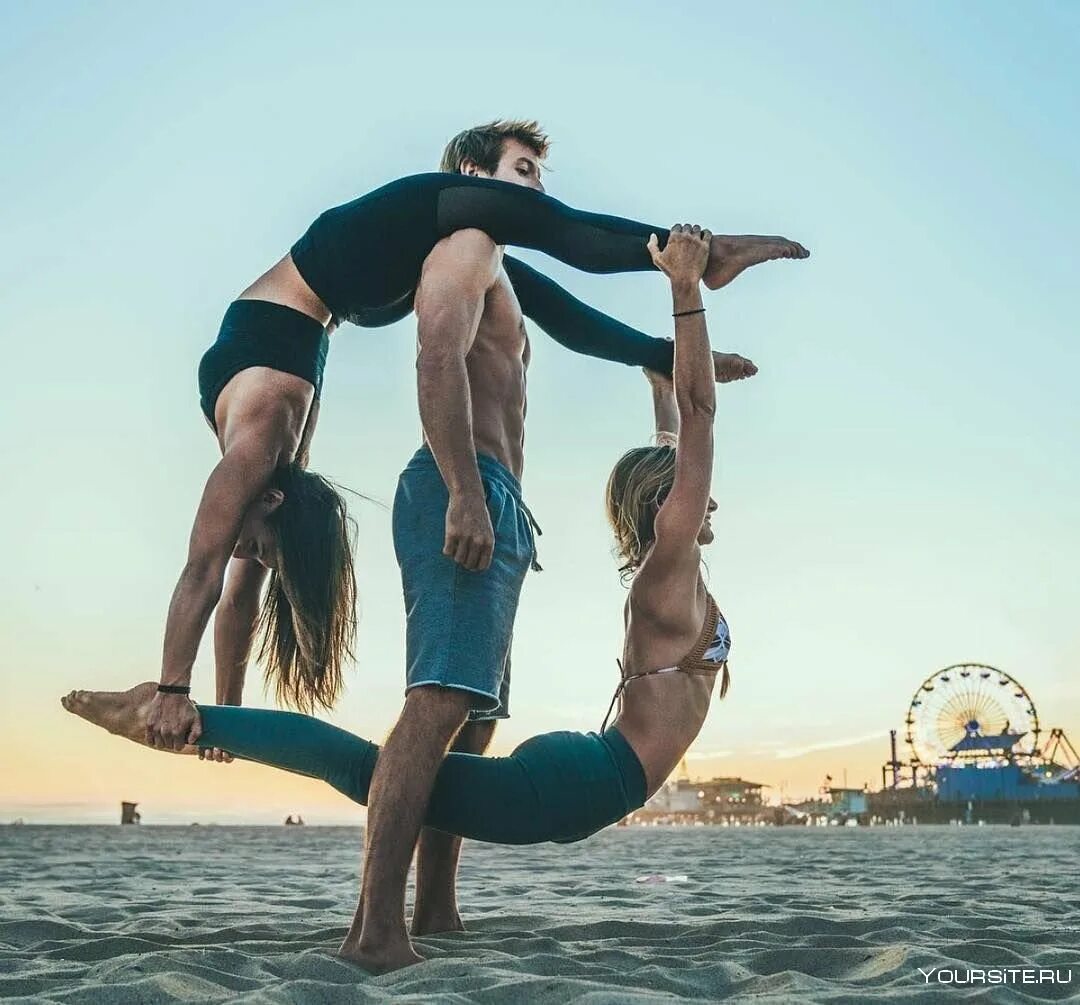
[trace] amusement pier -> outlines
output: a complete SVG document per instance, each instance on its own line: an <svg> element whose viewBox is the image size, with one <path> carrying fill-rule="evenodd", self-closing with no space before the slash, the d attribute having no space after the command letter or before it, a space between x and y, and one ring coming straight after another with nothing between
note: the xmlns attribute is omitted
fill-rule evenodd
<svg viewBox="0 0 1080 1005"><path fill-rule="evenodd" d="M828 775L815 800L770 804L763 795L764 785L739 778L689 779L684 760L677 779L670 781L642 808L623 823L740 826L787 825L1062 824L1080 824L1080 757L1062 728L1043 729L1032 696L1011 674L987 664L964 663L937 670L916 689L904 720L903 747L898 746L898 730L889 731L889 757L881 768L881 789L835 787Z"/></svg>

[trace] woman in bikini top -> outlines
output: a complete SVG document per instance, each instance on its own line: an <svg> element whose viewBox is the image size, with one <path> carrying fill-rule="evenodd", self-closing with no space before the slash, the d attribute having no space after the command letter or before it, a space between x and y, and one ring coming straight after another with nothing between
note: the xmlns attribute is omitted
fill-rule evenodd
<svg viewBox="0 0 1080 1005"><path fill-rule="evenodd" d="M725 696L730 682L727 660L730 649L730 629L711 594L706 596L709 610L698 641L693 650L674 666L627 674L620 658L616 660L621 676L601 726L601 733L605 732L612 711L630 681L670 673L682 673L707 676L723 671L720 698Z"/></svg>
<svg viewBox="0 0 1080 1005"><path fill-rule="evenodd" d="M675 228L664 252L654 256L658 266L671 278L676 325L673 379L646 369L653 395L658 443L626 452L609 477L606 502L623 574L631 584L625 607L625 640L619 667L622 676L601 729L602 733L617 702L621 705L613 724L634 750L644 769L648 794L655 792L679 763L704 723L718 675L722 698L728 689L729 628L701 578L702 548L714 540L711 517L717 506L711 495L715 385L709 374L710 344L698 283L705 262L707 243L697 228L685 228L677 241Z"/></svg>

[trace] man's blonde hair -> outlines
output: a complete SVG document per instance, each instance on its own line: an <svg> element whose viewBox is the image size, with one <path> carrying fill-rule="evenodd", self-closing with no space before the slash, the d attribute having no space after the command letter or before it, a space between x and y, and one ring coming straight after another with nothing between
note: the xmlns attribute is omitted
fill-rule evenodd
<svg viewBox="0 0 1080 1005"><path fill-rule="evenodd" d="M447 145L443 153L439 171L451 173L461 173L462 162L469 160L491 175L496 171L506 140L514 139L533 150L541 161L546 157L550 146L549 138L536 120L497 120L468 129L455 136Z"/></svg>

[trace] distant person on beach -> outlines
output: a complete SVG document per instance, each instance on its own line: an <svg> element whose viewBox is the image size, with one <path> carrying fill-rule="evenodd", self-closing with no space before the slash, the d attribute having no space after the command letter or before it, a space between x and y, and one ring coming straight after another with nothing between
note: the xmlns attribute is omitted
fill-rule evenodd
<svg viewBox="0 0 1080 1005"><path fill-rule="evenodd" d="M572 209L544 194L539 172L549 142L535 122L498 122L465 132L455 140L472 152L436 173L406 177L322 214L284 257L243 292L227 311L218 338L198 367L202 409L223 454L206 482L190 536L187 559L171 599L165 628L159 689L147 719L147 742L160 748L178 750L200 738L201 724L188 695L195 656L215 605L216 702L238 705L255 636L260 633L259 656L279 701L305 711L331 707L339 695L355 635L355 588L347 506L333 484L305 469L316 424L329 336L342 320L373 328L399 320L412 310L422 266L437 243L458 231L481 230L492 242L538 249L584 271L600 273L654 270L645 241L656 232L662 249L669 233L644 224ZM636 331L582 304L545 277L506 256L502 265L522 311L562 344L575 351L622 363L671 370L671 344ZM778 237L713 236L703 282L712 289L723 287L748 267L773 259L807 257L801 245ZM494 530L473 504L454 504L448 514L447 539L463 568L484 569L491 556ZM717 353L713 373L719 381L742 377L742 357Z"/></svg>
<svg viewBox="0 0 1080 1005"><path fill-rule="evenodd" d="M658 444L628 451L615 466L607 484L607 507L621 559L620 571L630 579L619 684L599 733L552 732L531 738L505 758L453 752L441 762L423 820L429 828L482 841L518 844L579 841L640 807L666 781L702 728L718 675L722 697L728 686L729 629L701 576L701 547L713 542L711 485L716 378L699 287L709 256L709 231L678 226L662 250L653 238L648 252L670 281L675 325L673 382L655 371L647 374L652 387ZM204 756L213 749L324 780L358 803L387 798L388 789L373 791L385 756L376 745L319 720L292 712L198 705L203 729L197 745L183 751ZM116 734L143 744L157 686L149 681L123 693L74 691L62 700L65 708ZM382 932L398 926L405 942L394 957L375 958L357 950L357 924L368 909L363 903L341 953L378 972L419 961L404 931L403 905L381 920ZM476 278L501 311L510 311L504 278L494 268L498 252L473 234L461 234L450 245L490 263ZM408 727L423 745L441 723L464 720L468 705L450 686L430 691L427 720ZM513 435L490 445L479 434L493 419L474 418L473 435L478 447L504 450L508 462L520 465L520 425L505 417L489 427ZM517 524L521 551L509 556L520 578L531 556L527 521L504 485L495 498ZM520 332L504 346L489 345L482 366L498 365L523 376L525 341ZM399 829L398 872L407 859L420 822L409 817ZM523 387L488 405L517 417L524 404ZM500 338L495 332L477 332L476 341ZM610 727L606 722L619 699L622 707ZM441 274L437 248L432 273ZM379 834L370 834L369 841L378 851ZM421 770L440 760L429 755ZM421 299L421 339L426 330ZM415 757L403 770L417 768Z"/></svg>

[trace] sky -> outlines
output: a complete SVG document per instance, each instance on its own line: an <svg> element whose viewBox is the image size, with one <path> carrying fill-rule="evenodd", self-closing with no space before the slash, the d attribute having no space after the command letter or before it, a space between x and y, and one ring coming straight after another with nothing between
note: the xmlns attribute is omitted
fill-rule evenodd
<svg viewBox="0 0 1080 1005"><path fill-rule="evenodd" d="M138 800L146 822L272 822L298 811L310 822L351 822L361 811L316 783L249 765L208 766L138 748L63 713L57 699L72 688L120 689L158 676L164 617L199 496L218 449L198 409L195 371L229 301L287 249L321 211L405 174L434 170L445 141L463 128L498 117L537 117L553 138L547 191L572 205L660 223L696 221L720 233L784 233L812 249L810 261L757 267L706 299L713 347L741 352L761 367L755 380L719 389L716 542L707 556L709 582L733 629L732 691L712 712L687 761L691 775L738 774L769 785L772 798L813 793L824 776L874 784L917 686L941 666L982 661L1010 672L1032 693L1043 727L1062 726L1080 743L1077 498L1080 494L1077 304L1080 255L1080 8L1073 4L626 4L588 4L256 4L7 3L0 7L0 314L4 344L0 594L0 820L113 822L121 799ZM623 597L602 512L602 487L616 458L651 434L650 394L638 370L575 356L534 330L524 494L541 525L541 573L527 580L515 632L513 718L498 728L495 754L548 729L597 729L617 678ZM311 468L390 505L398 472L418 444L411 319L383 329L342 328L333 338ZM386 735L403 700L403 613L387 508L356 501L361 630L357 663L332 722L378 740ZM582 298L649 333L670 335L669 295L659 275L590 276L527 252L523 256ZM212 653L204 643L194 671L195 698L212 696ZM248 703L271 704L252 672Z"/></svg>

